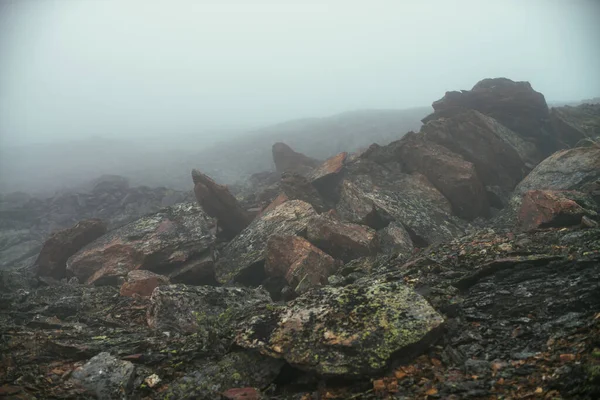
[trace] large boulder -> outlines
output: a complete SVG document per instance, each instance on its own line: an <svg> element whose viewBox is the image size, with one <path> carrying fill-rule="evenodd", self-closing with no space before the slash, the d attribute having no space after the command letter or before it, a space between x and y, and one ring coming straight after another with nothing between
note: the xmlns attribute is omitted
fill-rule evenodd
<svg viewBox="0 0 600 400"><path fill-rule="evenodd" d="M302 200L312 205L317 212L322 213L328 209L323 199L317 190L305 176L292 172L284 172L281 177L281 188L287 199L294 200Z"/></svg>
<svg viewBox="0 0 600 400"><path fill-rule="evenodd" d="M266 274L270 277L284 277L294 292L300 294L313 287L327 284L327 278L334 273L337 265L335 261L332 257L313 245L304 238L296 236L272 236L267 243L265 269Z"/></svg>
<svg viewBox="0 0 600 400"><path fill-rule="evenodd" d="M280 172L292 171L307 175L311 173L312 169L319 166L320 162L295 151L285 143L278 142L272 145L272 151L273 159L277 171Z"/></svg>
<svg viewBox="0 0 600 400"><path fill-rule="evenodd" d="M598 207L591 198L580 192L571 191L530 190L523 195L520 209L518 213L518 221L522 230L530 230L551 227L561 227L577 225L581 223L582 217L596 217L597 213L593 209Z"/></svg>
<svg viewBox="0 0 600 400"><path fill-rule="evenodd" d="M374 280L365 280L358 283L339 288L327 286L310 291L282 307L270 307L244 322L236 338L236 344L246 348L257 349L263 354L276 358L282 358L295 367L327 376L357 377L375 374L386 367L392 355L402 355L403 351L418 352L419 346L429 342L439 334L444 319L419 295L399 281L389 282Z"/></svg>
<svg viewBox="0 0 600 400"><path fill-rule="evenodd" d="M397 142L398 155L406 170L410 172L418 172L426 176L431 182L450 202L454 214L464 219L471 220L479 216L489 216L489 204L485 190L472 163L464 160L463 157L449 150L445 147L427 140L421 135L411 133L406 135L402 140Z"/></svg>
<svg viewBox="0 0 600 400"><path fill-rule="evenodd" d="M427 139L442 145L456 153L462 155L464 159L474 164L477 174L485 186L497 186L507 193L513 190L516 185L526 174L528 170L518 150L522 141L518 136L493 119L473 110L466 110L454 114L447 118L440 118L429 122L422 127L421 131Z"/></svg>
<svg viewBox="0 0 600 400"><path fill-rule="evenodd" d="M600 180L600 147L596 146L582 147L559 151L544 160L522 180L515 189L515 199L518 203L522 195L526 192L532 190L573 190L586 191L589 186L593 185L596 181Z"/></svg>
<svg viewBox="0 0 600 400"><path fill-rule="evenodd" d="M110 232L91 243L69 258L67 262L67 273L89 284L115 284L131 270L142 269L165 274L207 253L215 240L214 236L211 232L214 222L202 210L199 206L191 203L182 203L145 217Z"/></svg>
<svg viewBox="0 0 600 400"><path fill-rule="evenodd" d="M321 215L310 220L307 230L307 238L312 243L334 257L345 262L358 258L373 255L379 250L379 238L376 231L368 226L351 223L345 223L335 218L325 215Z"/></svg>
<svg viewBox="0 0 600 400"><path fill-rule="evenodd" d="M221 258L216 267L216 278L221 283L226 283L232 280L250 284L260 284L265 277L264 270L265 252L269 238L276 235L293 236L305 231L310 218L316 215L314 208L308 203L298 200L291 200L283 203L273 210L262 215L256 219L224 248L221 254Z"/></svg>
<svg viewBox="0 0 600 400"><path fill-rule="evenodd" d="M575 107L568 106L553 108L550 111L550 117L556 133L563 147L573 147L586 140L600 137L600 104L583 104Z"/></svg>
<svg viewBox="0 0 600 400"><path fill-rule="evenodd" d="M37 275L51 277L57 279L63 279L66 275L66 263L69 258L82 248L105 234L107 230L106 224L102 221L98 219L82 220L74 226L54 233L46 240L38 257L34 264Z"/></svg>
<svg viewBox="0 0 600 400"><path fill-rule="evenodd" d="M493 118L522 137L535 142L545 155L557 150L550 121L549 110L543 94L534 91L529 82L517 82L504 78L496 78L494 79L485 79L479 82L469 91L455 91L447 92L443 98L433 103L434 113L422 121L425 123L461 108L466 109L473 109Z"/></svg>
<svg viewBox="0 0 600 400"><path fill-rule="evenodd" d="M348 158L348 153L342 152L333 157L330 158L314 170L310 177L312 183L322 196L326 199L332 202L337 202L339 196L337 190L339 182L343 174L345 162Z"/></svg>
<svg viewBox="0 0 600 400"><path fill-rule="evenodd" d="M225 236L229 238L232 238L244 229L250 223L252 219L248 213L242 208L235 197L231 194L226 186L220 185L199 171L195 169L191 172L194 184L194 193L198 202L209 216L216 218Z"/></svg>
<svg viewBox="0 0 600 400"><path fill-rule="evenodd" d="M395 221L403 226L410 234L414 244L418 247L425 247L430 244L452 238L463 232L462 222L452 215L450 203L429 181L426 177L420 174L405 174L392 165L384 166L366 159L360 159L351 165L347 165L348 172L340 185L340 199L335 209L343 220L368 226L377 230L386 227L391 221Z"/></svg>

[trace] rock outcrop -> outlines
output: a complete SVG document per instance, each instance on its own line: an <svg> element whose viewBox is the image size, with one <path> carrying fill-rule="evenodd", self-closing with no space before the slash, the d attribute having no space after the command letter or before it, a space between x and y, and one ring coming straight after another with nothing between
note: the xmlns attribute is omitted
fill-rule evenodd
<svg viewBox="0 0 600 400"><path fill-rule="evenodd" d="M562 147L574 147L579 144L583 144L586 140L597 140L600 136L600 104L584 104L574 107L569 106L553 108L550 111L550 117L556 133Z"/></svg>
<svg viewBox="0 0 600 400"><path fill-rule="evenodd" d="M104 222L98 219L83 220L70 228L54 232L45 243L34 265L38 275L51 277L55 279L63 279L66 275L66 265L68 258L73 255L82 248L106 233L107 228Z"/></svg>
<svg viewBox="0 0 600 400"><path fill-rule="evenodd" d="M308 175L313 169L319 166L320 162L295 151L290 147L284 143L279 142L272 145L272 150L273 160L277 171L281 173L290 171Z"/></svg>
<svg viewBox="0 0 600 400"><path fill-rule="evenodd" d="M326 211L329 207L327 207L325 202L317 190L307 178L297 173L289 172L282 173L281 182L281 187L283 192L287 199L292 200L301 200L308 203L319 213Z"/></svg>
<svg viewBox="0 0 600 400"><path fill-rule="evenodd" d="M223 231L225 236L230 239L239 233L251 222L251 218L248 214L240 205L237 200L229 191L226 186L219 185L195 168L192 172L192 176L194 184L194 193L198 202L206 213L210 216L217 219L219 226Z"/></svg>
<svg viewBox="0 0 600 400"><path fill-rule="evenodd" d="M189 203L182 203L175 206L166 208L155 214L151 214L125 226L112 231L91 243L69 258L67 265L67 274L89 284L116 284L120 277L125 277L131 270L142 269L167 274L177 268L202 256L209 251L215 240L210 228L215 224L202 210L199 206Z"/></svg>

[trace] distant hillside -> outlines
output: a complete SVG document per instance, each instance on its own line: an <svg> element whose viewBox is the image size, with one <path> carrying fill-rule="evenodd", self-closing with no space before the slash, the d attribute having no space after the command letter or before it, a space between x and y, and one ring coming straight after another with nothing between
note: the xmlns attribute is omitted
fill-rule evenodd
<svg viewBox="0 0 600 400"><path fill-rule="evenodd" d="M296 120L282 123L243 134L230 134L204 148L199 148L200 139L190 140L189 136L171 134L162 141L142 142L96 138L71 142L60 142L0 149L0 192L24 191L29 192L51 192L57 189L76 186L102 174L118 174L129 178L134 185L163 186L178 189L186 189L191 187L190 170L197 167L221 183L232 183L255 173L272 168L271 146L274 142L283 141L296 150L312 157L324 159L341 151L353 151L375 142L383 145L397 139L410 130L418 130L421 125L420 120L433 110L429 107L401 110L360 110L327 117Z"/></svg>

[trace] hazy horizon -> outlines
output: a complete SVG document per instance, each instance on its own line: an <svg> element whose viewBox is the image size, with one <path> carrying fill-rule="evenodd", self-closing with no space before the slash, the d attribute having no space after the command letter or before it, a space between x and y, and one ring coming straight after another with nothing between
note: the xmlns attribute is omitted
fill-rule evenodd
<svg viewBox="0 0 600 400"><path fill-rule="evenodd" d="M2 0L0 6L0 145L25 144L93 137L136 139L167 135L171 139L217 131L242 132L289 120L327 116L358 109L402 109L429 105L449 90L470 89L477 81L489 77L505 77L515 80L527 80L550 101L575 101L600 95L600 49L596 38L600 37L600 3L592 0L477 1L365 2L253 2L134 1Z"/></svg>

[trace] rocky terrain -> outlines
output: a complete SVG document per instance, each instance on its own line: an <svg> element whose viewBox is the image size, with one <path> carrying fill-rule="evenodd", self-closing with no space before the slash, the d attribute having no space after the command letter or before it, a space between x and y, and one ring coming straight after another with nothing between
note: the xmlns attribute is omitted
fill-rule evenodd
<svg viewBox="0 0 600 400"><path fill-rule="evenodd" d="M500 78L483 80L467 91L449 92L433 104L434 112L424 119L422 128L386 145L374 144L358 153L343 152L322 162L278 141L271 146L275 170L254 174L245 183L228 187L216 182L206 170L194 170L188 180L196 201L165 189L130 188L117 178L99 180L90 192L66 195L45 202L21 197L3 198L3 269L0 275L0 398L194 399L594 399L600 396L600 149L598 138L600 109L592 105L549 109L543 96L526 83ZM35 230L37 247L25 248ZM5 254L22 254L11 261Z"/></svg>

